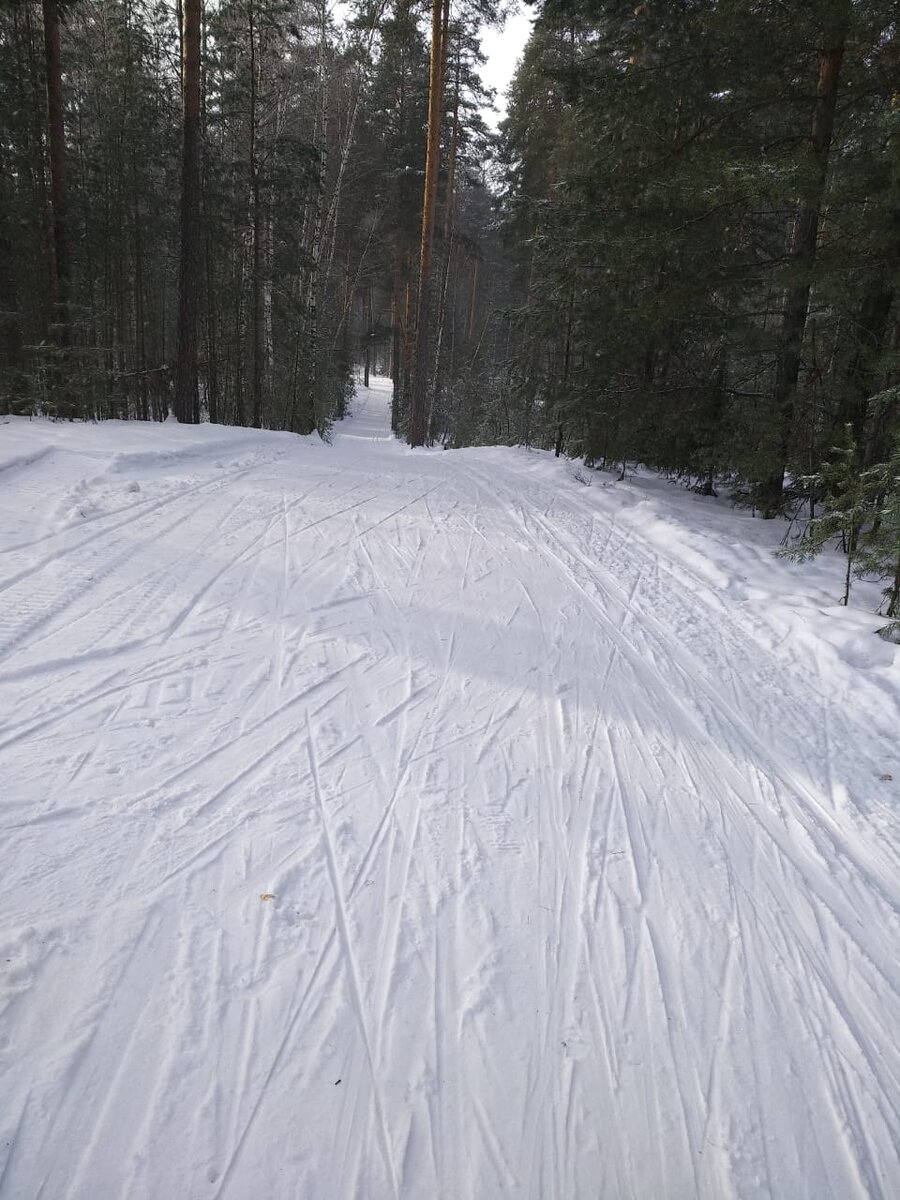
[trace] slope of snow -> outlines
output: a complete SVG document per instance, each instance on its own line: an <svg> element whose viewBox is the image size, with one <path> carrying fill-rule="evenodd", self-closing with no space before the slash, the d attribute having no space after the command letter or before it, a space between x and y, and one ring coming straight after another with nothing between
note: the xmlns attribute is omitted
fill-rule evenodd
<svg viewBox="0 0 900 1200"><path fill-rule="evenodd" d="M0 1197L380 1198L385 1197L827 1197L900 1196L900 772L897 649L870 636L877 618L831 611L836 586L825 563L801 570L770 558L772 527L648 480L585 488L547 454L500 449L412 453L389 438L387 383L362 393L331 448L285 435L228 429L12 422L0 425L0 1006Z"/></svg>

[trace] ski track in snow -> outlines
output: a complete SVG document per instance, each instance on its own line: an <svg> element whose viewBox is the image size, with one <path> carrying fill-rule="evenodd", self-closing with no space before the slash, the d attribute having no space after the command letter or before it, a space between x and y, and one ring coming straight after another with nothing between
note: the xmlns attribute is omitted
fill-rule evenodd
<svg viewBox="0 0 900 1200"><path fill-rule="evenodd" d="M814 1200L900 1196L900 831L896 704L862 674L827 675L808 645L778 644L761 611L740 604L650 537L613 491L577 489L547 456L507 450L413 453L390 438L388 385L376 380L326 449L309 441L247 431L11 425L17 442L0 456L0 827L2 834L0 985L0 1197L446 1198L773 1197Z"/></svg>

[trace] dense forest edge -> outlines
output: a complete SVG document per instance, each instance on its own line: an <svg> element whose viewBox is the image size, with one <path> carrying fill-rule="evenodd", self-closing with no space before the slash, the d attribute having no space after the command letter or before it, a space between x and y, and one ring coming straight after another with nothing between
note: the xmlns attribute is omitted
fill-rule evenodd
<svg viewBox="0 0 900 1200"><path fill-rule="evenodd" d="M770 0L684 0L680 3L542 0L497 134L485 124L479 31L506 14L489 0L365 0L337 13L323 0L7 0L0 11L0 412L63 418L203 421L321 434L344 415L355 371L392 377L394 431L413 445L515 444L539 447L621 472L640 461L708 495L721 492L766 518L787 517L784 552L801 556L838 544L846 557L844 603L857 576L881 579L892 637L900 619L900 34L894 2L843 0L788 5Z"/></svg>

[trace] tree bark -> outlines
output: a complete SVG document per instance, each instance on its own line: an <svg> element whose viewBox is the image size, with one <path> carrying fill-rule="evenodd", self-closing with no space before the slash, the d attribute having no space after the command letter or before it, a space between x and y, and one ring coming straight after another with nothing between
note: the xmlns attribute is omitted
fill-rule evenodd
<svg viewBox="0 0 900 1200"><path fill-rule="evenodd" d="M394 237L391 370L392 384L391 429L396 434L400 432L405 396L404 389L406 374L406 355L408 344L408 328L406 322L406 287L404 277L404 264L406 260L403 231L403 221L404 203L407 190L403 175L398 171L396 179L396 227ZM398 83L396 140L398 148L404 144L406 128L406 117L405 56L401 55L401 65ZM408 11L408 0L401 0L397 5L397 16L406 15Z"/></svg>
<svg viewBox="0 0 900 1200"><path fill-rule="evenodd" d="M792 267L800 276L786 287L782 309L781 327L776 360L772 405L778 440L776 450L781 460L777 469L759 484L757 499L763 516L770 518L778 514L782 501L784 473L793 421L803 341L807 321L811 288L811 273L815 262L822 204L826 184L829 154L832 140L840 71L844 52L848 16L846 8L840 22L825 33L820 51L818 83L810 139L813 162L810 180L799 203L789 247L789 257Z"/></svg>
<svg viewBox="0 0 900 1200"><path fill-rule="evenodd" d="M848 366L846 384L847 391L840 416L841 424L852 424L854 441L860 446L864 442L868 400L876 388L873 369L888 332L888 322L895 298L895 289L882 272L862 301L856 328L857 347Z"/></svg>
<svg viewBox="0 0 900 1200"><path fill-rule="evenodd" d="M309 258L306 304L308 316L308 361L306 365L306 387L298 429L302 433L312 433L317 427L317 415L321 402L319 394L322 381L320 315L322 246L323 242L324 198L328 167L329 83L328 73L327 10L324 0L321 0L318 14L319 30L318 87L316 126L319 177L315 197Z"/></svg>
<svg viewBox="0 0 900 1200"><path fill-rule="evenodd" d="M183 86L183 128L179 304L175 380L175 414L180 422L199 423L198 338L198 320L201 256L200 225L201 178L200 165L200 62L201 0L183 0L182 68Z"/></svg>
<svg viewBox="0 0 900 1200"><path fill-rule="evenodd" d="M396 434L400 428L401 398L403 375L402 351L405 338L403 318L404 305L403 300L403 251L399 226L395 235L394 254L392 313L392 338L391 361L392 391L391 424L392 431Z"/></svg>
<svg viewBox="0 0 900 1200"><path fill-rule="evenodd" d="M252 426L257 429L261 428L262 411L264 360L264 299L262 283L262 222L257 119L258 95L258 69L257 36L254 24L254 12L251 4L249 12L250 67L249 130L249 144L252 238L252 278L251 283L252 303Z"/></svg>
<svg viewBox="0 0 900 1200"><path fill-rule="evenodd" d="M480 259L476 256L473 261L466 334L466 341L470 343L474 335L475 320L476 314L476 304L478 292L478 280Z"/></svg>
<svg viewBox="0 0 900 1200"><path fill-rule="evenodd" d="M431 265L434 236L436 202L440 160L440 134L443 111L443 79L444 45L448 15L446 0L432 0L432 22L427 143L419 266L419 284L416 313L412 387L410 401L409 444L414 447L423 445L425 440L427 367L426 358L429 310Z"/></svg>
<svg viewBox="0 0 900 1200"><path fill-rule="evenodd" d="M435 438L434 413L442 388L442 375L444 364L443 346L451 268L454 244L454 215L455 185L460 122L459 118L461 71L460 47L458 43L455 60L452 120L445 191L444 214L442 235L443 245L443 260L440 284L437 325L437 340L428 416L428 434L430 439ZM444 47L444 70L446 71L449 38L445 32Z"/></svg>
<svg viewBox="0 0 900 1200"><path fill-rule="evenodd" d="M12 241L4 232L0 232L0 367L7 373L7 379L14 380L17 390L20 384L19 374L22 364L22 336L19 315L19 305L16 276L13 267ZM0 392L0 412L13 412L13 391L5 386Z"/></svg>
<svg viewBox="0 0 900 1200"><path fill-rule="evenodd" d="M211 423L220 423L218 346L217 329L217 301L210 228L205 209L208 202L209 189L207 179L208 165L205 156L201 166L201 190L205 292L206 338L206 388L209 419ZM201 134L204 145L208 144L207 88L209 65L207 50L208 24L205 13L201 11Z"/></svg>
<svg viewBox="0 0 900 1200"><path fill-rule="evenodd" d="M366 320L366 336L364 370L364 388L370 388L371 357L372 343L374 335L374 327L372 289L371 284L367 288L365 304Z"/></svg>
<svg viewBox="0 0 900 1200"><path fill-rule="evenodd" d="M48 122L48 143L50 170L50 200L52 212L54 280L53 296L54 306L53 322L54 340L60 352L54 371L57 409L61 416L74 416L76 408L68 375L67 352L71 344L70 309L71 289L71 263L69 245L67 199L66 156L60 39L59 9L57 0L43 0L43 14Z"/></svg>

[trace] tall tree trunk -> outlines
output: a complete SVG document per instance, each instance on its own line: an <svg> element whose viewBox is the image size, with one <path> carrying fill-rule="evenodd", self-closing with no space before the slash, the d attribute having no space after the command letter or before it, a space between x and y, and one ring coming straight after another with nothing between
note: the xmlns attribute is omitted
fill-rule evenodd
<svg viewBox="0 0 900 1200"><path fill-rule="evenodd" d="M244 361L246 336L245 307L246 250L242 233L242 223L237 216L242 199L238 201L236 184L234 200L235 219L232 228L232 290L234 301L229 359L231 368L231 380L233 397L232 414L232 423L241 426L245 425L244 390Z"/></svg>
<svg viewBox="0 0 900 1200"><path fill-rule="evenodd" d="M860 446L864 441L868 401L876 387L874 380L874 365L883 347L888 330L888 322L895 296L894 286L887 280L885 272L881 272L862 301L856 327L857 347L848 366L846 384L847 392L842 406L841 425L852 424L854 441Z"/></svg>
<svg viewBox="0 0 900 1200"><path fill-rule="evenodd" d="M808 315L812 269L815 263L822 202L825 190L841 66L850 8L844 6L840 20L824 34L819 59L818 83L810 139L812 166L810 178L798 206L789 248L791 267L798 275L785 290L772 398L779 464L769 477L759 483L757 499L763 516L770 518L778 514L782 501L784 472L792 429L804 334Z"/></svg>
<svg viewBox="0 0 900 1200"><path fill-rule="evenodd" d="M21 384L20 373L22 362L22 334L19 316L20 309L18 297L16 274L14 268L12 239L0 230L0 366L8 381L13 381L14 387L6 386L0 389L0 413L14 411L13 399Z"/></svg>
<svg viewBox="0 0 900 1200"><path fill-rule="evenodd" d="M392 388L391 427L394 434L398 433L400 428L401 394L403 377L402 352L404 339L403 318L403 250L399 226L395 235L393 277L392 310L392 333L391 366Z"/></svg>
<svg viewBox="0 0 900 1200"><path fill-rule="evenodd" d="M476 256L473 260L472 274L470 290L466 335L467 342L471 342L474 335L475 320L476 314L476 305L478 290L478 280L480 259Z"/></svg>
<svg viewBox="0 0 900 1200"><path fill-rule="evenodd" d="M428 327L431 267L440 158L440 134L443 111L443 80L444 42L448 19L448 0L432 0L432 21L427 144L419 264L419 283L416 314L412 388L410 399L409 445L422 446L425 442Z"/></svg>
<svg viewBox="0 0 900 1200"><path fill-rule="evenodd" d="M261 428L264 361L264 298L262 284L262 221L260 189L257 117L258 93L258 59L253 5L249 9L250 77L249 118L251 214L252 232L251 328L252 333L252 423L254 428Z"/></svg>
<svg viewBox="0 0 900 1200"><path fill-rule="evenodd" d="M134 313L136 345L135 350L135 360L138 378L139 414L141 420L149 420L149 412L144 304L144 261L141 231L141 219L136 162L133 154L132 159L132 195L134 230Z"/></svg>
<svg viewBox="0 0 900 1200"><path fill-rule="evenodd" d="M428 431L430 440L434 438L434 414L436 405L442 390L444 359L443 347L451 268L454 244L454 211L456 171L458 150L461 67L460 47L458 42L455 59L453 105L450 143L449 147L442 236L443 246L443 258L439 297L437 328L437 341L428 417ZM450 38L445 38L445 66L447 59L447 44Z"/></svg>
<svg viewBox="0 0 900 1200"><path fill-rule="evenodd" d="M175 414L180 422L199 423L198 339L197 335L201 264L200 221L201 180L200 161L200 52L201 0L183 0L183 51L182 66L183 88L183 128L179 304L175 380Z"/></svg>
<svg viewBox="0 0 900 1200"><path fill-rule="evenodd" d="M402 374L400 395L408 401L411 391L411 348L413 320L412 249L407 249L404 261L405 265L404 274L405 281L403 326L404 336L401 356Z"/></svg>
<svg viewBox="0 0 900 1200"><path fill-rule="evenodd" d="M317 117L317 132L319 163L319 177L314 204L306 301L308 316L308 357L305 393L303 397L298 432L311 434L317 426L317 413L320 403L321 372L320 367L320 324L321 270L324 212L324 197L328 165L328 130L329 114L327 44L327 9L324 0L320 0L319 19L319 45Z"/></svg>
<svg viewBox="0 0 900 1200"><path fill-rule="evenodd" d="M219 395L219 373L217 331L217 300L209 219L202 219L205 287L206 345L206 384L209 419L211 423L218 423L221 417ZM202 11L201 100L201 129L204 145L208 144L208 114L207 110L208 78L208 56L207 52L208 22ZM205 156L201 165L201 199L205 218L209 192L207 178L207 160Z"/></svg>
<svg viewBox="0 0 900 1200"><path fill-rule="evenodd" d="M370 284L367 289L365 303L366 325L366 334L364 368L364 388L370 388L371 353L373 332L373 312L372 289Z"/></svg>
<svg viewBox="0 0 900 1200"><path fill-rule="evenodd" d="M362 72L360 73L350 107L346 132L341 148L335 182L327 214L324 220L324 239L330 243L324 274L326 282L330 276L335 251L338 223L338 212L340 204L344 179L354 141L361 99L364 92ZM373 9L371 16L371 21L363 51L364 61L368 61L375 38L381 26L381 18L388 0L378 0Z"/></svg>
<svg viewBox="0 0 900 1200"><path fill-rule="evenodd" d="M391 428L396 435L400 430L404 404L405 356L408 343L408 332L405 321L405 305L403 213L407 188L403 174L398 172L396 178L396 226L394 238L391 371L392 383ZM399 148L404 145L406 126L406 57L401 51L398 90L396 143ZM399 0L396 7L397 17L401 18L408 14L408 0Z"/></svg>
<svg viewBox="0 0 900 1200"><path fill-rule="evenodd" d="M27 159L31 193L39 207L41 228L41 259L43 294L39 321L34 331L35 341L44 338L53 319L52 306L56 289L55 249L53 243L53 206L48 190L43 151L45 136L45 121L44 104L47 98L46 73L42 79L38 67L35 32L31 4L12 7L15 28L21 15L28 60L23 65L22 94L31 116L28 126ZM47 299L52 307L48 312Z"/></svg>
<svg viewBox="0 0 900 1200"><path fill-rule="evenodd" d="M65 135L61 61L59 8L56 0L43 0L43 13L48 124L48 143L50 167L50 199L52 212L54 263L54 339L60 351L58 361L53 372L57 407L61 415L74 416L76 407L68 375L67 352L71 343L70 311L71 273L68 226Z"/></svg>

